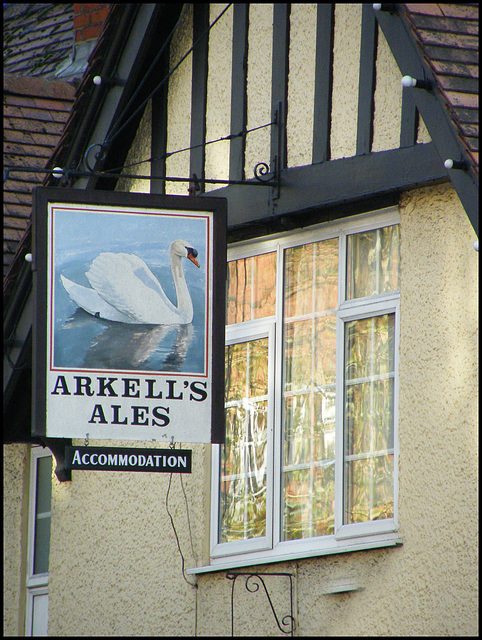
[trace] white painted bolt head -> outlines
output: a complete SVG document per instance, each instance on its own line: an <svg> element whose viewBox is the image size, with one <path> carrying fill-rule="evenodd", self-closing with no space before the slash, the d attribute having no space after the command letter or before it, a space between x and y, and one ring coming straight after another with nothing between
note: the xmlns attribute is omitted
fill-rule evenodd
<svg viewBox="0 0 482 640"><path fill-rule="evenodd" d="M33 259L33 257L31 253L27 253L25 256L25 261L29 263L32 263Z"/></svg>
<svg viewBox="0 0 482 640"><path fill-rule="evenodd" d="M101 85L102 81L102 80L101 76L97 75L93 78L93 83L98 86Z"/></svg>
<svg viewBox="0 0 482 640"><path fill-rule="evenodd" d="M444 161L444 167L447 169L452 169L454 164L452 159L449 158Z"/></svg>
<svg viewBox="0 0 482 640"><path fill-rule="evenodd" d="M59 167L55 167L52 173L53 177L57 179L59 179L63 177L64 173L63 169Z"/></svg>
<svg viewBox="0 0 482 640"><path fill-rule="evenodd" d="M414 87L416 84L416 79L415 79L409 75L406 75L401 79L401 83L403 87L407 88Z"/></svg>

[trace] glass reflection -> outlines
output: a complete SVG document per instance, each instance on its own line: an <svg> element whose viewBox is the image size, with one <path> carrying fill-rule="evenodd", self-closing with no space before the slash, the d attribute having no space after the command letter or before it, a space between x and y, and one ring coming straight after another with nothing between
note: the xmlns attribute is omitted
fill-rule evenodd
<svg viewBox="0 0 482 640"><path fill-rule="evenodd" d="M370 318L348 322L345 326L345 440L344 444L345 456L345 524L393 517L394 373L394 313Z"/></svg>
<svg viewBox="0 0 482 640"><path fill-rule="evenodd" d="M232 261L228 263L226 324L229 325L250 320L264 318L275 314L276 264L276 253L272 252L248 258Z"/></svg>
<svg viewBox="0 0 482 640"><path fill-rule="evenodd" d="M287 540L331 534L334 529L335 382L336 311L338 300L338 239L334 238L287 249L285 253L284 281L285 285L284 362L284 389L283 488L284 492L283 539Z"/></svg>
<svg viewBox="0 0 482 640"><path fill-rule="evenodd" d="M353 299L393 291L399 289L399 225L394 225L347 236L347 299Z"/></svg>
<svg viewBox="0 0 482 640"><path fill-rule="evenodd" d="M219 542L228 542L253 538L266 535L266 499L268 436L267 422L268 412L267 402L268 390L268 338L226 346L226 380L225 395L226 417L226 440L221 449Z"/></svg>

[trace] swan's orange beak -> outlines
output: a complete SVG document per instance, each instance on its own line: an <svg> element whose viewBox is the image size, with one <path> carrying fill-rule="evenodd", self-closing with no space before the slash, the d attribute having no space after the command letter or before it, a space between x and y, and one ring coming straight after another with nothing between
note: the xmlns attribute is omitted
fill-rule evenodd
<svg viewBox="0 0 482 640"><path fill-rule="evenodd" d="M194 263L199 269L200 267L199 263L196 258L192 253L189 253L187 257L190 261Z"/></svg>

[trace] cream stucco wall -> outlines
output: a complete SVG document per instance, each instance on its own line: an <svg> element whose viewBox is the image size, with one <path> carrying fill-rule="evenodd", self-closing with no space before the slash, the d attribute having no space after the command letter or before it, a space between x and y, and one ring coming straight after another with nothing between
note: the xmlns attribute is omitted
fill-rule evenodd
<svg viewBox="0 0 482 640"><path fill-rule="evenodd" d="M210 115L206 122L206 141L213 141L230 135L231 99L231 69L233 25L233 10L232 6L214 26L210 33L209 47L211 54L210 65L214 65L219 72L215 74L208 74L207 91L207 111ZM206 178L229 180L229 160L230 144L228 140L212 143L206 146L205 167ZM210 5L210 23L214 22L226 5L216 3ZM205 186L207 191L218 188L222 185L209 183ZM214 55L215 61L211 60Z"/></svg>
<svg viewBox="0 0 482 640"><path fill-rule="evenodd" d="M134 176L143 176L143 179L131 178L121 178L116 185L116 191L127 191L139 193L149 192L150 181L145 179L146 176L151 176L151 144L152 122L152 100L146 104L136 135L135 140L127 155L122 174Z"/></svg>
<svg viewBox="0 0 482 640"><path fill-rule="evenodd" d="M401 74L383 33L379 29L378 36L376 67L376 84L374 102L373 138L372 147L373 152L396 148L400 147L400 130L402 95Z"/></svg>
<svg viewBox="0 0 482 640"><path fill-rule="evenodd" d="M357 123L359 72L361 29L362 4L350 3L336 3L335 8L335 20L333 62L332 109L331 130L331 159L354 156L356 152L356 141Z"/></svg>
<svg viewBox="0 0 482 640"><path fill-rule="evenodd" d="M188 54L183 63L174 69L189 50L192 45L192 6L186 14L173 37L170 52L170 69L174 73L169 77L167 138L167 153L189 148L190 144L191 85L192 81L192 54ZM189 150L168 157L166 161L166 175L172 177L189 177ZM166 186L166 194L188 195L188 184L180 182L168 182Z"/></svg>
<svg viewBox="0 0 482 640"><path fill-rule="evenodd" d="M287 134L287 164L291 167L311 164L312 158L315 65L317 16L317 4L292 4L290 16L290 36L288 96L289 107L286 120Z"/></svg>
<svg viewBox="0 0 482 640"><path fill-rule="evenodd" d="M272 35L273 5L266 3L255 3L249 5L249 38L247 80L247 130L271 123L271 78L272 56ZM247 178L252 178L255 165L261 162L270 163L270 126L246 135L245 172Z"/></svg>
<svg viewBox="0 0 482 640"><path fill-rule="evenodd" d="M4 554L3 577L3 589L4 609L3 630L5 636L16 636L24 634L26 587L26 558L27 536L28 498L29 448L26 444L9 444L3 446L3 550Z"/></svg>
<svg viewBox="0 0 482 640"><path fill-rule="evenodd" d="M199 555L204 532L203 514L207 508L206 496L197 488L205 473L203 445L193 445L193 473L181 479L180 474L174 474L169 489L170 474L99 472L73 472L72 482L61 483L53 481L50 574L49 635L117 635L128 636L151 635L196 635L196 589L183 578L181 559L168 511L172 516L187 566L191 566ZM133 442L116 442L117 446L133 446ZM189 524L192 532L194 555L190 545ZM95 445L106 446L113 442L96 441ZM156 446L151 443L134 444L134 446Z"/></svg>

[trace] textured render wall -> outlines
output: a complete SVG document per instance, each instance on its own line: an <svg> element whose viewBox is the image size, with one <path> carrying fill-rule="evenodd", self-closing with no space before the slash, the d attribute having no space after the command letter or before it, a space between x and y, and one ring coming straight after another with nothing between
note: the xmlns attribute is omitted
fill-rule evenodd
<svg viewBox="0 0 482 640"><path fill-rule="evenodd" d="M400 147L400 127L402 98L401 73L381 29L378 30L378 40L376 66L376 84L374 102L373 141L372 148L373 152L396 148Z"/></svg>
<svg viewBox="0 0 482 640"><path fill-rule="evenodd" d="M140 121L134 142L128 153L124 166L123 174L146 176L151 176L151 162L142 162L151 158L152 107L152 101L149 101L146 105L141 121ZM116 191L144 193L149 193L150 189L150 180L131 178L121 178L116 185Z"/></svg>
<svg viewBox="0 0 482 640"><path fill-rule="evenodd" d="M209 116L206 120L206 140L211 141L230 135L231 99L232 45L233 23L233 6L224 15L214 26L210 31L209 44L209 68L217 69L215 74L208 74L207 91L207 112ZM230 145L229 141L222 141L206 146L205 167L206 178L228 180L229 176L229 159ZM226 5L222 4L210 4L210 23L214 22ZM206 184L206 192L224 186L219 184Z"/></svg>
<svg viewBox="0 0 482 640"><path fill-rule="evenodd" d="M362 5L350 3L336 3L335 8L335 18L333 64L332 109L331 136L331 159L354 156L356 152L356 142L358 95Z"/></svg>
<svg viewBox="0 0 482 640"><path fill-rule="evenodd" d="M401 209L402 295L401 299L400 412L400 511L401 532L408 548L413 550L405 566L416 578L405 584L407 605L411 600L411 628L418 633L477 634L478 607L477 564L477 522L478 380L478 254L472 246L476 236L451 186L444 185L412 192L403 197ZM432 623L424 627L422 621L429 615Z"/></svg>
<svg viewBox="0 0 482 640"><path fill-rule="evenodd" d="M190 147L191 115L192 54L191 52L169 78L167 135L167 151L171 152ZM192 6L186 14L182 22L173 37L170 50L170 67L172 71L192 45ZM166 175L172 177L189 177L190 152L186 151L169 157L166 161ZM187 195L189 184L181 182L166 183L166 194Z"/></svg>
<svg viewBox="0 0 482 640"><path fill-rule="evenodd" d="M169 483L169 474L152 473L102 472L73 471L72 482L59 483L55 480L53 485L50 572L49 635L70 636L137 636L141 635L194 636L196 629L196 589L185 581L182 574L181 558L165 504ZM204 445L193 445L193 473L183 477L186 500L181 486L180 474L173 474L168 502L187 566L193 566L202 554L202 545L206 537L204 514L208 508L202 485L205 471ZM117 442L117 446L149 446L149 443ZM98 446L112 446L113 442L95 441ZM191 549L189 521L191 526L194 554ZM188 522L186 499L190 517Z"/></svg>
<svg viewBox="0 0 482 640"><path fill-rule="evenodd" d="M317 16L317 4L292 4L290 18L290 33L289 70L287 128L287 163L289 167L311 164L312 158L314 90Z"/></svg>
<svg viewBox="0 0 482 640"><path fill-rule="evenodd" d="M3 546L4 554L3 577L3 631L5 636L24 636L25 609L26 551L28 500L29 448L26 444L9 444L3 446Z"/></svg>
<svg viewBox="0 0 482 640"><path fill-rule="evenodd" d="M251 129L271 122L271 79L272 57L272 36L273 4L254 3L249 5L249 39L247 85L247 128ZM270 163L270 126L248 134L246 139L245 172L247 178L253 177L253 171L256 164L260 162Z"/></svg>

